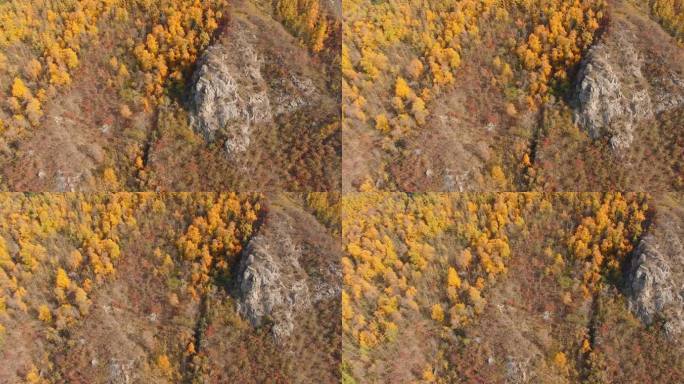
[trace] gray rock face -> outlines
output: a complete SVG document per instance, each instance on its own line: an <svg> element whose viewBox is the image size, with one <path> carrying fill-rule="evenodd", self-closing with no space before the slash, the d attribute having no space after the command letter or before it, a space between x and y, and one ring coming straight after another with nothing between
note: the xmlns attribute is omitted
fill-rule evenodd
<svg viewBox="0 0 684 384"><path fill-rule="evenodd" d="M670 73L653 77L648 73L653 69L648 66L659 60L652 52L639 48L638 41L640 37L630 31L627 21L622 20L616 23L617 33L607 33L602 41L590 49L580 69L576 94L577 109L575 115L576 120L593 138L608 137L613 148L618 152L631 146L634 140L635 130L640 122L653 118L657 114L678 107L684 103L684 79L680 78L665 65L660 69Z"/></svg>
<svg viewBox="0 0 684 384"><path fill-rule="evenodd" d="M318 302L335 298L341 291L339 280L340 271L333 262L325 263L315 267L315 271L307 270L303 257L302 244L300 240L295 240L297 229L292 226L297 225L282 214L272 220L279 223L266 229L250 241L239 264L237 279L237 297L238 311L255 327L262 326L267 318L273 323L272 332L277 341L282 341L291 334L295 326L295 318L298 313L309 309ZM318 260L328 259L323 255L318 255ZM311 247L307 247L307 252L311 252Z"/></svg>
<svg viewBox="0 0 684 384"><path fill-rule="evenodd" d="M238 310L255 326L261 326L264 318L269 317L274 321L273 330L274 336L279 339L287 336L292 332L294 325L294 313L310 306L311 300L308 287L303 276L296 276L301 268L298 261L300 252L286 236L280 244L274 244L257 235L250 243L247 249L247 257L243 259L240 265L240 273L238 283L240 301Z"/></svg>
<svg viewBox="0 0 684 384"><path fill-rule="evenodd" d="M194 125L199 132L203 134L208 141L214 140L218 131L222 130L226 137L226 150L230 156L247 150L254 124L271 120L272 116L266 83L261 74L261 60L252 45L243 34L236 34L236 38L220 44L213 45L202 56L196 76L192 99L195 108Z"/></svg>
<svg viewBox="0 0 684 384"><path fill-rule="evenodd" d="M592 138L598 138L605 135L609 135L613 149L623 149L632 145L635 123L639 121L653 116L653 109L650 95L643 87L645 81L641 68L643 59L635 49L629 36L622 36L609 43L600 43L591 49L579 75L580 81L578 86L577 95L579 106L576 117L578 122L586 129Z"/></svg>
<svg viewBox="0 0 684 384"><path fill-rule="evenodd" d="M651 324L657 319L663 319L666 334L681 343L684 339L684 230L678 222L662 220L658 222L654 232L645 236L640 243L636 251L628 278L628 289L630 296L629 307L645 324Z"/></svg>
<svg viewBox="0 0 684 384"><path fill-rule="evenodd" d="M247 151L256 127L273 123L275 117L292 112L309 105L317 100L318 91L311 80L295 74L296 70L289 73L273 75L268 69L269 63L290 63L296 60L267 50L258 43L266 37L260 27L247 20L234 20L226 35L206 50L199 61L192 91L192 105L195 112L191 118L193 127L209 141L213 141L218 137L225 140L225 150L231 158Z"/></svg>

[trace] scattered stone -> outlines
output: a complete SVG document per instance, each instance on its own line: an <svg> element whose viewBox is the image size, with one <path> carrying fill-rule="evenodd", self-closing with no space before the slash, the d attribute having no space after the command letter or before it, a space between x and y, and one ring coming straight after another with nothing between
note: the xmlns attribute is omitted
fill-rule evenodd
<svg viewBox="0 0 684 384"><path fill-rule="evenodd" d="M135 382L135 377L137 376L135 373L134 361L129 359L111 359L109 366L109 383L116 384L127 384Z"/></svg>

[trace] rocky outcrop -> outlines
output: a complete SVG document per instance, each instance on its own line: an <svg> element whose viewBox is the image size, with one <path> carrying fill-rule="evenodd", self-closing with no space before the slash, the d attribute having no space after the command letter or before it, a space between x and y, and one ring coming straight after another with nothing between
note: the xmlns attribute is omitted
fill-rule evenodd
<svg viewBox="0 0 684 384"><path fill-rule="evenodd" d="M665 333L675 340L684 341L684 229L681 218L663 219L658 218L651 232L642 239L635 253L627 278L630 309L646 324L652 324L657 320L663 320Z"/></svg>
<svg viewBox="0 0 684 384"><path fill-rule="evenodd" d="M614 149L622 149L630 146L633 140L634 124L643 119L653 117L653 110L649 93L643 87L644 79L641 69L641 59L635 50L628 37L621 36L614 41L616 48L602 42L591 49L586 61L580 71L579 76L580 80L577 92L577 99L580 106L576 116L578 121L588 132L592 138L598 138L608 134Z"/></svg>
<svg viewBox="0 0 684 384"><path fill-rule="evenodd" d="M238 267L236 283L236 294L239 312L255 327L262 326L268 321L272 323L272 332L276 340L283 341L291 334L295 326L297 314L310 309L317 303L326 300L335 300L341 291L340 280L340 272L334 252L327 246L319 244L310 244L311 240L302 230L302 226L315 226L324 231L321 226L310 217L304 220L294 218L282 211L270 212L269 222L262 227L259 234L252 238L245 250ZM310 258L316 259L320 263L310 263Z"/></svg>
<svg viewBox="0 0 684 384"><path fill-rule="evenodd" d="M257 236L250 243L240 264L238 278L239 311L256 327L261 326L265 318L270 318L274 323L272 330L276 338L281 338L290 334L293 330L295 313L311 306L311 300L306 278L298 273L301 269L298 258L301 251L296 248L288 237L283 237L275 243L262 236Z"/></svg>
<svg viewBox="0 0 684 384"><path fill-rule="evenodd" d="M225 141L225 149L228 155L233 157L247 151L255 131L260 126L270 126L277 116L294 112L315 102L318 97L318 92L312 81L302 76L297 68L286 69L280 68L277 73L272 73L271 66L276 62L279 66L302 61L284 56L297 48L287 46L288 41L284 37L272 46L263 44L264 40L275 39L275 36L266 36L265 28L260 24L267 23L271 29L276 21L248 18L244 19L236 16L219 40L205 51L198 63L198 69L194 77L191 99L194 114L191 117L193 127L209 141L220 139ZM283 51L274 52L273 48L284 44Z"/></svg>
<svg viewBox="0 0 684 384"><path fill-rule="evenodd" d="M226 137L226 150L230 156L247 150L254 124L272 120L270 101L267 90L267 85L261 73L261 60L245 33L236 33L233 39L228 39L209 48L200 60L193 90L192 101L195 109L194 124L196 128L209 141L214 140L219 130Z"/></svg>
<svg viewBox="0 0 684 384"><path fill-rule="evenodd" d="M634 141L635 131L640 123L652 118L659 113L670 110L684 104L684 78L679 76L668 61L666 48L657 48L653 45L648 46L648 39L658 38L644 35L654 33L644 30L638 22L649 23L645 21L632 21L618 14L611 27L603 36L600 42L590 49L580 68L576 93L576 121L594 138L607 137L615 150L619 151L630 147ZM651 25L649 31L657 31L658 27Z"/></svg>

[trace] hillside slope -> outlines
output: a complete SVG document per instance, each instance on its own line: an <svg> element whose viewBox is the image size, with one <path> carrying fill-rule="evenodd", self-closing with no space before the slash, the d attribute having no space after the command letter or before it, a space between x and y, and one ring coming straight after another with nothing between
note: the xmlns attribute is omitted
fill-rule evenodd
<svg viewBox="0 0 684 384"><path fill-rule="evenodd" d="M343 48L343 139L345 154L343 161L344 191L374 188L385 190L408 191L595 191L616 190L669 191L682 189L682 103L684 91L681 42L675 38L682 7L667 1L645 2L588 0L577 1L539 0L519 2L471 1L400 1L376 2L361 0L346 2Z"/></svg>
<svg viewBox="0 0 684 384"><path fill-rule="evenodd" d="M335 4L326 1L284 0L279 1L213 0L208 2L159 0L147 1L66 0L55 2L11 1L0 3L0 16L7 27L0 28L0 89L3 96L0 107L0 186L7 191L218 190L331 190L339 186L339 167L341 152L339 117L339 60L340 20ZM225 61L223 70L205 65L218 53ZM199 87L222 90L212 98L198 97ZM262 118L255 102L260 99L270 105ZM210 129L207 124L212 113L223 114ZM243 142L239 156L230 149L237 141ZM234 90L220 89L228 76ZM207 134L207 130L222 131L217 137ZM233 137L236 129L245 133Z"/></svg>
<svg viewBox="0 0 684 384"><path fill-rule="evenodd" d="M320 224L312 213L320 209L335 217L335 211L323 202L335 200L325 195L276 195L272 196L201 193L143 194L2 194L0 217L0 355L4 363L0 369L1 383L224 383L228 381L290 383L307 383L315 379L331 383L339 381L339 365L341 342L339 324L340 292L339 242L332 234L337 230ZM289 304L295 287L299 287L296 311Z"/></svg>
<svg viewBox="0 0 684 384"><path fill-rule="evenodd" d="M634 193L584 193L412 194L375 192L344 197L342 215L345 254L342 260L344 283L342 298L343 355L342 372L344 383L416 382L433 383L678 383L684 379L684 350L681 343L682 302L681 291L682 195L676 194L652 196Z"/></svg>

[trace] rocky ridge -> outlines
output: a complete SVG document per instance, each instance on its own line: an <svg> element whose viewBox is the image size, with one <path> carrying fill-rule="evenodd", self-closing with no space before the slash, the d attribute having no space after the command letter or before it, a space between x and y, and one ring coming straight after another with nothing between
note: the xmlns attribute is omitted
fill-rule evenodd
<svg viewBox="0 0 684 384"><path fill-rule="evenodd" d="M244 152L249 145L253 124L272 120L269 96L266 91L267 87L260 71L261 61L251 44L247 43L245 33L240 33L237 39L232 40L227 44L217 44L207 50L200 61L193 92L193 101L196 112L196 127L208 141L214 140L218 129L226 128L227 139L226 148L229 154ZM238 79L244 80L239 85Z"/></svg>

